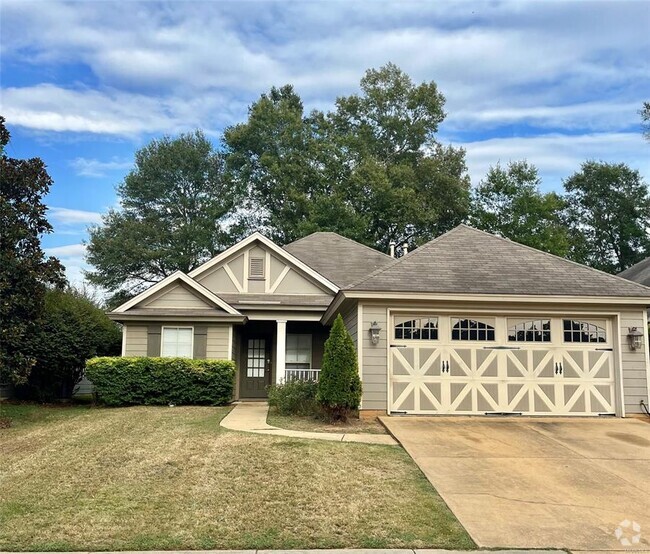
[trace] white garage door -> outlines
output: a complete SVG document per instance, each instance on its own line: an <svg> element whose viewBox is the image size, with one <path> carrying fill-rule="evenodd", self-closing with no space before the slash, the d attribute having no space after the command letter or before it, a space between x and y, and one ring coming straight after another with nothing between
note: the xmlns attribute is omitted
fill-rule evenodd
<svg viewBox="0 0 650 554"><path fill-rule="evenodd" d="M433 414L462 414L517 413L533 415L586 415L613 414L615 410L615 381L612 322L605 318L557 317L452 316L432 314L393 315L389 360L389 409L392 413Z"/></svg>

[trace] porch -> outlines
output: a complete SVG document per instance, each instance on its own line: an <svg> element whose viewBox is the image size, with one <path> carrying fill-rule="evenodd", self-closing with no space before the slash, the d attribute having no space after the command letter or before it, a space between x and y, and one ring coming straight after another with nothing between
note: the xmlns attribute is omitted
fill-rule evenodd
<svg viewBox="0 0 650 554"><path fill-rule="evenodd" d="M249 320L246 324L233 327L233 352L237 370L236 399L262 399L267 397L267 388L271 385L298 379L303 380L318 380L325 342L329 334L329 329L316 321L280 320Z"/></svg>

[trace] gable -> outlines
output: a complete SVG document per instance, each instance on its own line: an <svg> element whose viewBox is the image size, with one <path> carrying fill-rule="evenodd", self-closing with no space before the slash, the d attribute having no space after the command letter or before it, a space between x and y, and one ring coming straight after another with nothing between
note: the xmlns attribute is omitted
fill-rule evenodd
<svg viewBox="0 0 650 554"><path fill-rule="evenodd" d="M163 289L154 295L146 299L135 306L137 308L171 308L178 309L182 308L191 309L201 309L214 310L215 306L199 296L185 285L181 283L177 283Z"/></svg>
<svg viewBox="0 0 650 554"><path fill-rule="evenodd" d="M261 241L257 240L252 242L245 247L234 251L231 255L219 260L211 267L200 273L196 270L191 274L197 282L216 294L224 293L253 294L277 294L314 295L333 294L333 292L304 271L289 261L284 259Z"/></svg>

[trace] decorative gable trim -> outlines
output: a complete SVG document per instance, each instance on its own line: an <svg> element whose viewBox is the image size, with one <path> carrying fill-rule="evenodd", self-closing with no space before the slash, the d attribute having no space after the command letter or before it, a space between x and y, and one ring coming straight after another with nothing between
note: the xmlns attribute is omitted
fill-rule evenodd
<svg viewBox="0 0 650 554"><path fill-rule="evenodd" d="M230 315L236 315L241 316L242 314L209 290L180 271L177 271L136 296L112 311L115 313L123 313L150 297L167 286L177 281L181 281L189 287L201 297L220 308Z"/></svg>
<svg viewBox="0 0 650 554"><path fill-rule="evenodd" d="M279 258L289 263L319 283L333 293L337 293L339 289L336 285L291 254L277 245L272 241L258 232L254 233L210 260L193 270L188 275L193 279L207 271L237 252L242 250L256 241L258 241L269 249ZM266 272L268 276L269 269L267 262ZM245 269L248 273L249 268Z"/></svg>

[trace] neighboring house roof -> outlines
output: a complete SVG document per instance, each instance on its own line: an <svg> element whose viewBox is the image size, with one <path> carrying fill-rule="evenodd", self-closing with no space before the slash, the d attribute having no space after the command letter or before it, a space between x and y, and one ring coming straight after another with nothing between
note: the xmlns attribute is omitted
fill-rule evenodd
<svg viewBox="0 0 650 554"><path fill-rule="evenodd" d="M617 276L642 284L646 286L650 286L650 256L620 273Z"/></svg>
<svg viewBox="0 0 650 554"><path fill-rule="evenodd" d="M339 286L343 287L361 279L374 271L385 267L395 261L395 259L370 247L361 244L332 232L316 232L284 246L285 250Z"/></svg>
<svg viewBox="0 0 650 554"><path fill-rule="evenodd" d="M443 293L470 294L646 297L650 297L650 288L617 277L464 225L460 225L447 233L427 243L385 267L344 288L354 291Z"/></svg>

